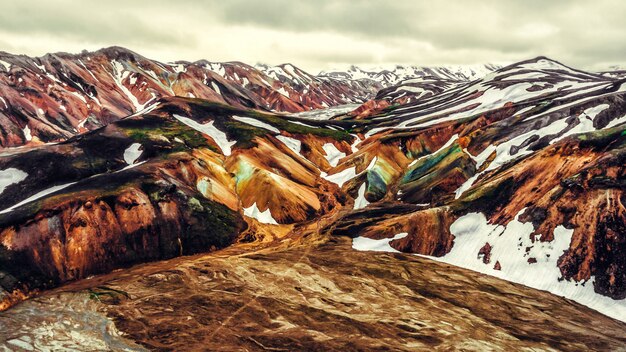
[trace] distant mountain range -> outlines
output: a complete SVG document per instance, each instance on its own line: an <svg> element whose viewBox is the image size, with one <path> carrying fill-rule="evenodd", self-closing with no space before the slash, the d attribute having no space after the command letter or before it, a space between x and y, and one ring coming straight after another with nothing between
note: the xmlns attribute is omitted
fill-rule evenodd
<svg viewBox="0 0 626 352"><path fill-rule="evenodd" d="M225 103L233 106L283 112L298 112L345 104L361 103L375 96L378 91L404 79L432 74L442 78L460 80L473 79L497 67L485 66L479 69L458 67L433 68L397 67L392 71L366 72L353 67L346 72L325 73L314 76L290 64L269 67L262 65L255 67L239 62L216 63L207 61L163 63L149 59L124 48L110 47L99 51L76 54L56 53L37 58L0 53L0 146L17 146L27 143L58 141L84 131L100 127L126 116L150 107L160 98L171 96L194 97L210 101Z"/></svg>
<svg viewBox="0 0 626 352"><path fill-rule="evenodd" d="M368 79L379 83L384 87L388 87L399 83L408 79L426 77L432 77L436 79L463 81L469 81L481 78L487 74L501 67L502 66L491 64L483 65L470 65L426 67L397 65L391 68L382 68L366 70L354 65L343 71L324 71L320 72L319 76L345 80L353 80Z"/></svg>

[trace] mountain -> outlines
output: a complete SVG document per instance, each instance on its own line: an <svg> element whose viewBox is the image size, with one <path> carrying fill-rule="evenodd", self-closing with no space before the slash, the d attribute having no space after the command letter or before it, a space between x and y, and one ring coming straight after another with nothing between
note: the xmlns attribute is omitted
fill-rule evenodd
<svg viewBox="0 0 626 352"><path fill-rule="evenodd" d="M365 159L376 160L361 194L373 205L339 221L335 231L342 234L356 233L374 238L393 237L390 246L400 251L442 257L444 261L564 295L607 311L625 309L622 299L626 296L623 242L624 208L619 205L623 196L623 135L626 112L624 80L579 71L541 57L502 68L480 80L425 96L409 104L391 107L366 119L345 118L343 122L360 121L365 141L372 150ZM380 203L414 204L426 209L416 211L393 205L381 214ZM364 157L364 148L341 161L345 168ZM374 139L387 146L394 145L396 152L381 153ZM593 291L617 300L599 300Z"/></svg>
<svg viewBox="0 0 626 352"><path fill-rule="evenodd" d="M204 60L192 63L183 61L167 64L146 58L127 49L116 47L111 47L90 53L86 52L76 55L62 53L50 54L37 58L0 53L0 147L8 147L59 141L80 133L99 128L128 115L152 108L158 99L171 96L194 97L239 107L288 112L297 112L344 104L361 103L374 95L381 86L372 82L339 81L329 78L318 78L290 65L280 66L267 73L260 71L253 67L239 62L223 63L213 63Z"/></svg>
<svg viewBox="0 0 626 352"><path fill-rule="evenodd" d="M275 66L259 65L255 67L239 62L218 63L209 61L161 63L120 47L110 47L94 52L85 52L76 55L64 53L49 54L38 58L0 53L0 148L60 141L77 134L101 127L128 115L152 108L159 98L173 96L194 97L239 107L281 112L299 112L348 104L360 104L374 97L380 89L405 79L433 75L439 78L463 81L476 78L496 66L422 68L397 66L392 71L366 72L353 66L346 72L324 73L314 76L290 64Z"/></svg>
<svg viewBox="0 0 626 352"><path fill-rule="evenodd" d="M188 346L264 349L341 349L356 341L358 348L404 350L461 346L480 350L497 346L565 350L619 349L626 343L626 217L624 183L626 152L626 80L577 70L543 56L502 67L476 80L420 78L386 88L354 111L311 116L263 111L234 85L220 102L197 97L166 96L153 99L150 108L56 143L4 149L0 160L0 310L64 284L64 294L48 295L9 309L11 332L42 324L41 310L55 309L73 317L86 315L113 320L124 335L148 348L179 349ZM316 81L290 64L256 70L275 82L284 80L297 87ZM230 65L205 63L209 75L222 84L245 77ZM424 89L403 103L399 89L404 86ZM181 63L177 75L192 75L197 66ZM124 105L124 99L99 93L98 100Z"/></svg>
<svg viewBox="0 0 626 352"><path fill-rule="evenodd" d="M319 76L332 78L349 81L366 79L378 82L384 87L395 85L407 79L427 77L433 77L438 80L469 81L475 80L480 78L501 67L493 64L486 64L484 65L469 65L453 66L449 65L445 66L426 67L397 65L387 68L365 69L352 65L347 70L327 71L320 72Z"/></svg>
<svg viewBox="0 0 626 352"><path fill-rule="evenodd" d="M313 107L315 109L326 108L338 105L361 103L366 100L365 98L373 96L382 86L380 82L368 80L355 79L345 80L340 80L322 75L314 76L290 64L284 64L276 66L257 64L256 67L272 79L283 82L297 92L301 91L305 93L316 88L325 94L330 99L325 99L321 97L313 100L321 102Z"/></svg>
<svg viewBox="0 0 626 352"><path fill-rule="evenodd" d="M348 81L355 80L369 80L379 82L384 88L378 91L375 97L369 100L359 108L354 111L352 115L368 116L395 104L404 104L409 103L417 99L438 94L453 87L477 80L498 69L500 66L489 64L485 65L425 67L405 66L397 65L392 70L366 71L352 65L346 72L340 72L320 73L320 76L331 77Z"/></svg>

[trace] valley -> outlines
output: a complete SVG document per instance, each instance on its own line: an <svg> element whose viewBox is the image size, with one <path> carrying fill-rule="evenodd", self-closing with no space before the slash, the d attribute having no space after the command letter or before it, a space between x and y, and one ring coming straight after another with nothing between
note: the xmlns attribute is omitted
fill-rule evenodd
<svg viewBox="0 0 626 352"><path fill-rule="evenodd" d="M311 75L290 64L254 67L240 63L182 62L163 64L118 47L78 55L56 54L38 58L1 55L6 71L0 65L0 95L6 103L0 111L0 313L1 339L11 348L71 348L90 344L95 349L130 350L413 350L417 349L520 350L620 350L626 347L626 216L624 187L626 147L626 81L618 74L584 72L543 56L505 66L487 65L477 68L405 68L375 73L356 69ZM69 322L54 322L42 310L57 312Z"/></svg>

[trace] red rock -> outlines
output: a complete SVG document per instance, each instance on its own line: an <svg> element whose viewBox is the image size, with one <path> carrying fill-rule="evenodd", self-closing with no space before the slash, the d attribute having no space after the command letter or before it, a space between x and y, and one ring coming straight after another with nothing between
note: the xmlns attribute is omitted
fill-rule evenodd
<svg viewBox="0 0 626 352"><path fill-rule="evenodd" d="M485 245L479 250L478 254L478 258L482 260L484 264L489 264L490 262L491 251L492 247L489 243L485 243Z"/></svg>

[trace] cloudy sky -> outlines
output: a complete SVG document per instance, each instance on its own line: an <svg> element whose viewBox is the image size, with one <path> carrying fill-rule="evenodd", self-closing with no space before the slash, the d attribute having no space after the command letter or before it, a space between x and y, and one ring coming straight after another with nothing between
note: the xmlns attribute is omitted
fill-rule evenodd
<svg viewBox="0 0 626 352"><path fill-rule="evenodd" d="M259 62L274 64L290 62L312 72L354 64L368 66L399 64L431 65L446 64L506 63L541 55L549 56L572 66L593 70L603 69L612 65L626 65L626 1L616 0L400 0L386 1L364 0L341 1L321 0L299 1L293 0L124 0L22 0L3 2L0 14L0 51L40 56L48 52L93 50L112 45L125 46L148 57L164 61L208 59L214 61L238 60L253 64Z"/></svg>

